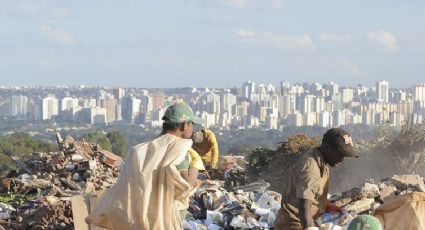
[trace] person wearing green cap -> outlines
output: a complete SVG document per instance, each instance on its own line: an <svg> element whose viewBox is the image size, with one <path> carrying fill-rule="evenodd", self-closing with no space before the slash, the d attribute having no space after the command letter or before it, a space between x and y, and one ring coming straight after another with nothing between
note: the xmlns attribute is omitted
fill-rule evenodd
<svg viewBox="0 0 425 230"><path fill-rule="evenodd" d="M179 102L169 107L168 107L162 118L163 120L163 128L161 134L162 135L169 133L171 134L175 134L183 130L181 136L186 139L192 139L193 133L193 124L202 124L202 120L194 115L191 108L187 104L183 102ZM192 185L196 183L199 170L205 170L205 168L200 157L197 152L193 151L193 149L189 149L185 160L176 166L181 173L184 178ZM181 134L177 134L178 137Z"/></svg>
<svg viewBox="0 0 425 230"><path fill-rule="evenodd" d="M369 215L362 215L355 217L350 223L347 229L348 230L382 230L383 228L380 222L376 217Z"/></svg>
<svg viewBox="0 0 425 230"><path fill-rule="evenodd" d="M329 182L329 167L332 167L343 161L344 157L353 157L358 155L354 150L352 139L348 133L342 129L338 128L331 128L323 136L322 142L321 146L309 150L301 154L290 170L287 173L286 177L282 178L283 186L281 207L275 224L274 229L281 230L293 229L298 230L314 230L319 228L315 224L314 219L325 211L342 212L340 208L327 201L327 197Z"/></svg>
<svg viewBox="0 0 425 230"><path fill-rule="evenodd" d="M119 177L116 184L110 188L95 206L91 214L86 218L86 222L92 224L109 229L127 229L131 230L142 229L182 229L181 211L187 209L190 193L194 190L194 186L183 176L177 167L187 159L188 152L193 143L191 139L193 130L193 123L201 124L202 120L194 115L190 107L185 102L179 102L167 108L163 118L163 130L161 135L153 140L133 146L126 157L125 162L121 167Z"/></svg>

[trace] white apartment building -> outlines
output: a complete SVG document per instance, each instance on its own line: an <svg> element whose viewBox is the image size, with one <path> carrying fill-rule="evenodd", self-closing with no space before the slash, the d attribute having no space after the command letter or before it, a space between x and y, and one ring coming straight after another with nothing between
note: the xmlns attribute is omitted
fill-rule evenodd
<svg viewBox="0 0 425 230"><path fill-rule="evenodd" d="M79 102L77 98L67 97L66 97L60 100L60 112L67 111L77 108L79 105L78 101ZM90 104L92 103L87 103Z"/></svg>
<svg viewBox="0 0 425 230"><path fill-rule="evenodd" d="M10 99L10 115L16 117L22 118L26 116L28 112L28 97L21 95L12 95Z"/></svg>
<svg viewBox="0 0 425 230"><path fill-rule="evenodd" d="M388 81L383 80L376 82L376 89L378 101L379 101L383 102L388 103L389 99L389 85Z"/></svg>
<svg viewBox="0 0 425 230"><path fill-rule="evenodd" d="M49 95L41 100L41 116L42 120L48 120L55 116L59 114L59 106L58 99L51 95Z"/></svg>

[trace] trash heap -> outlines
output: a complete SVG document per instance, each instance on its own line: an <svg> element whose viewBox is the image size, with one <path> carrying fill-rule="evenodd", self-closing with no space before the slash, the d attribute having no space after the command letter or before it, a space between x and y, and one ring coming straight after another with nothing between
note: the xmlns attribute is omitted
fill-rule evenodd
<svg viewBox="0 0 425 230"><path fill-rule="evenodd" d="M216 179L224 180L224 188L229 191L233 191L234 188L246 184L248 180L246 173L246 167L250 164L246 161L244 156L220 156L218 164L218 175L214 175Z"/></svg>
<svg viewBox="0 0 425 230"><path fill-rule="evenodd" d="M234 192L229 192L224 189L224 181L204 180L190 200L189 213L185 216L184 229L194 230L205 229L268 229L272 227L275 219L280 208L281 195L275 192L266 190L270 185L268 182L256 182L246 185L234 188Z"/></svg>
<svg viewBox="0 0 425 230"><path fill-rule="evenodd" d="M391 200L398 196L408 193L415 192L425 192L425 186L424 179L418 175L395 175L390 178L384 179L378 182L371 180L366 181L360 189L356 187L342 193L331 196L329 200L333 202L338 206L344 208L344 214L326 213L319 217L317 221L319 224L339 226L347 226L352 219L361 214L372 214L382 204Z"/></svg>
<svg viewBox="0 0 425 230"><path fill-rule="evenodd" d="M213 179L203 179L197 189L190 198L188 213L185 218L184 229L194 230L205 229L268 229L272 227L275 219L280 208L281 198L280 194L272 191L268 191L270 184L262 180L247 184L250 180L245 173L249 163L246 161L244 156L220 156L218 163L218 170L214 174Z"/></svg>
<svg viewBox="0 0 425 230"><path fill-rule="evenodd" d="M76 195L89 194L95 191L102 190L110 187L116 182L119 172L119 165L122 160L122 158L110 152L101 149L99 145L82 140L76 141L70 136L66 136L63 140L58 132L56 136L60 151L49 153L33 153L32 156L24 161L17 158L12 158L20 170L22 174L8 175L8 177L1 180L0 195L4 197L21 198L21 202L16 202L17 199L12 199L12 205L8 205L4 203L0 203L0 224L7 229L73 229L72 209L69 198ZM25 203L25 197L36 198Z"/></svg>

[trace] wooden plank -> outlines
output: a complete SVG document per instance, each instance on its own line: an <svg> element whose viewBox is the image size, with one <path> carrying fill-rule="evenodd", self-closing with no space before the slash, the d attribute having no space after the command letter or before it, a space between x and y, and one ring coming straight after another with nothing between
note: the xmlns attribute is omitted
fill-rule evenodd
<svg viewBox="0 0 425 230"><path fill-rule="evenodd" d="M83 230L90 230L90 226L85 222L85 218L88 216L89 212L89 208L87 200L82 196L80 194L79 196L75 196L71 198L71 202L73 215L74 225L74 229Z"/></svg>

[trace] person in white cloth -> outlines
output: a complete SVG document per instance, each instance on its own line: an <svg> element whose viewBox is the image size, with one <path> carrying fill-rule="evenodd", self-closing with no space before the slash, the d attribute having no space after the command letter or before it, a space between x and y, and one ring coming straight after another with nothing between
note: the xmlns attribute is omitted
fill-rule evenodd
<svg viewBox="0 0 425 230"><path fill-rule="evenodd" d="M127 229L131 230L168 229L182 229L182 220L179 212L187 207L189 194L194 189L180 174L176 166L185 160L189 149L192 145L193 123L201 124L202 120L194 115L190 107L185 102L179 102L167 108L163 118L164 122L162 135L151 141L136 145L130 150L122 167L116 184L109 189L96 205L93 211L86 219L87 223L114 230L120 230Z"/></svg>

